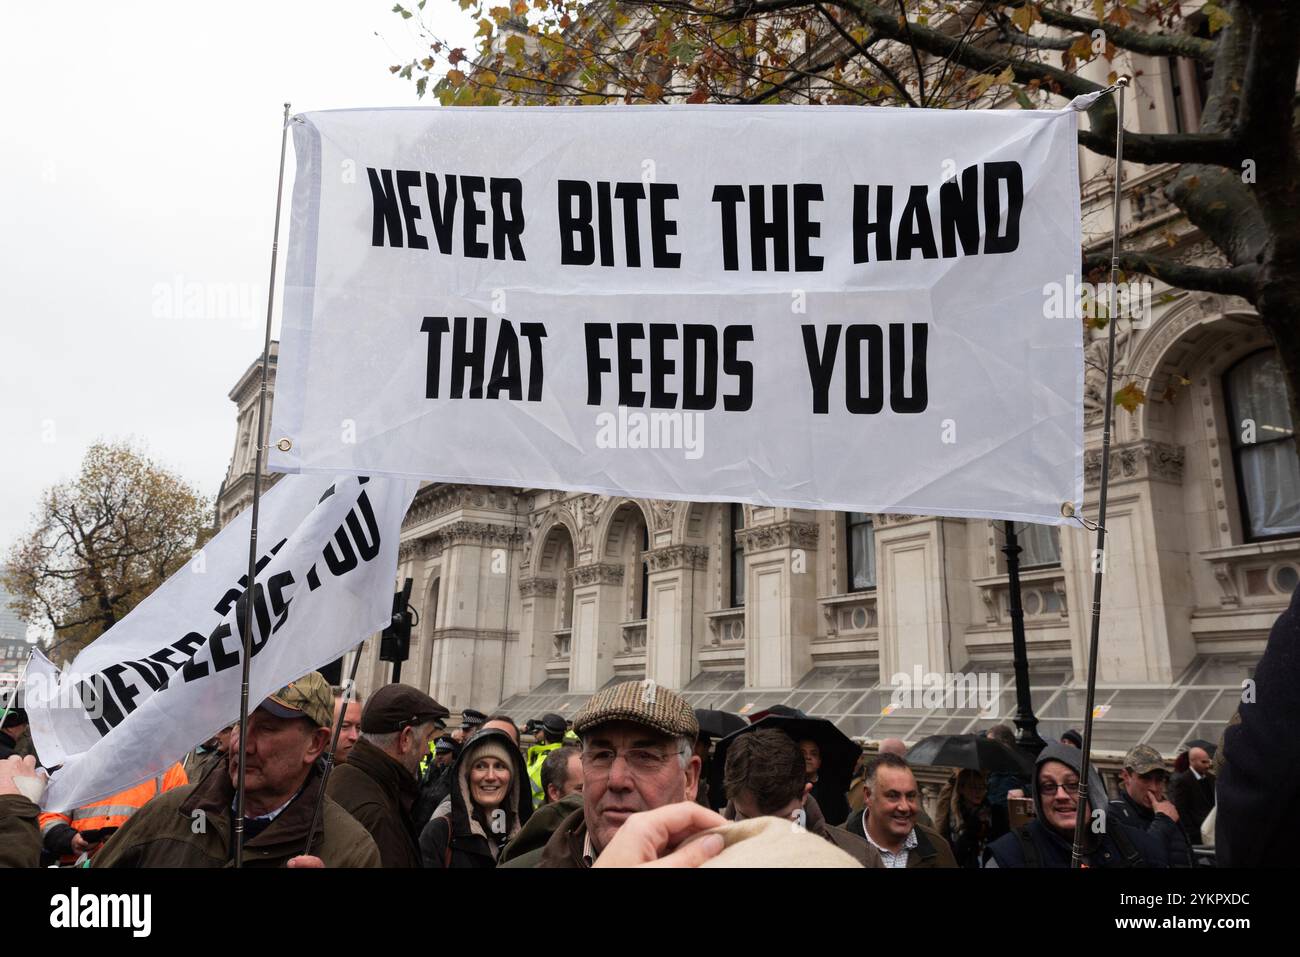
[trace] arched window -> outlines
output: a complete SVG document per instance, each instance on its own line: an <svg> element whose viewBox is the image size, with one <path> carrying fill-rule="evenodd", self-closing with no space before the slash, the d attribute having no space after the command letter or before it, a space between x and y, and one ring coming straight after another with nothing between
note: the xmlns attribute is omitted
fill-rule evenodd
<svg viewBox="0 0 1300 957"><path fill-rule="evenodd" d="M1234 461L1245 529L1250 540L1300 534L1300 461L1297 456L1285 381L1276 351L1264 350L1248 356L1229 369L1224 377L1224 389L1229 411Z"/></svg>
<svg viewBox="0 0 1300 957"><path fill-rule="evenodd" d="M744 520L743 505L733 503L730 507L730 585L731 607L736 608L743 607L745 603L745 583L744 550L736 534L744 528Z"/></svg>
<svg viewBox="0 0 1300 957"><path fill-rule="evenodd" d="M874 529L871 517L868 513L856 512L847 512L846 517L846 525L847 591L867 590L876 586L876 571Z"/></svg>

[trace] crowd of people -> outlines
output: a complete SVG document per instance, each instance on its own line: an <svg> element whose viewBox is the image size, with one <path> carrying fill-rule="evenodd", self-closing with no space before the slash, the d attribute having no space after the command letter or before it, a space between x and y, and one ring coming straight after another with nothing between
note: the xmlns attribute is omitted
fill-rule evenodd
<svg viewBox="0 0 1300 957"><path fill-rule="evenodd" d="M860 759L847 792L835 790L817 739L790 733L776 709L726 737L725 749L716 747L680 694L644 681L625 682L597 692L571 722L551 713L520 728L510 716L465 709L459 727L448 731L449 710L416 687L390 683L363 701L341 694L314 671L267 698L248 717L245 774L244 865L307 867L589 867L604 864L626 823L636 824L614 862L649 863L690 843L692 859L720 865L784 861L877 868L1069 867L1078 803L1082 754L1075 731L1040 751L1031 777L964 767L953 771L928 815L903 741L891 738ZM239 728L225 728L160 777L73 812L38 814L13 783L36 772L34 758L13 757L0 764L0 804L9 864L85 864L92 867L223 866L231 863ZM1118 795L1090 816L1083 859L1089 867L1192 867L1201 827L1214 810L1213 743L1193 742L1171 774L1157 751L1143 744L1126 754ZM12 751L24 729L19 710L7 715L0 746ZM1014 730L999 724L986 733L1003 747L1015 747ZM664 846L648 845L642 829L667 828ZM1009 806L1027 798L1029 819L1018 822ZM1104 785L1094 779L1090 793L1105 796Z"/></svg>
<svg viewBox="0 0 1300 957"><path fill-rule="evenodd" d="M1228 865L1292 865L1300 843L1288 803L1297 790L1294 680L1300 677L1298 596L1275 625L1251 687L1219 743L1190 740L1171 766L1150 744L1137 744L1126 753L1113 797L1091 763L1087 789L1082 786L1082 736L1072 730L1016 765L953 768L928 814L906 743L888 738L869 753L816 732L828 723L776 706L718 736L680 694L647 680L604 687L568 721L552 713L519 726L511 716L466 709L449 731L450 710L409 684L385 685L363 702L338 692L315 671L278 690L248 714L243 828L234 827L240 728L225 728L155 779L71 812L39 812L44 777L30 748L26 714L13 707L0 720L0 865L97 867L231 866L238 830L242 830L243 866L451 868L582 868L647 864L697 866L840 866L878 868L1034 868L1071 866L1080 804L1085 802L1081 861L1087 867L1192 867L1213 853ZM1020 748L1014 728L999 724L984 732L995 754Z"/></svg>

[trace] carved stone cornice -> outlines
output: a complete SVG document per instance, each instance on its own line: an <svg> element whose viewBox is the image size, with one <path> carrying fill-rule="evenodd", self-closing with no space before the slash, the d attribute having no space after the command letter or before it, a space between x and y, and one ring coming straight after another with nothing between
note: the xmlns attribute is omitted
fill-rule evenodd
<svg viewBox="0 0 1300 957"><path fill-rule="evenodd" d="M406 561L440 557L443 549L441 541L433 537L426 536L418 538L413 538L402 541L399 546L399 554L398 559L399 563Z"/></svg>
<svg viewBox="0 0 1300 957"><path fill-rule="evenodd" d="M817 524L812 523L786 521L773 524L756 526L736 531L736 538L742 545L746 553L786 547L815 548L818 542L819 532Z"/></svg>
<svg viewBox="0 0 1300 957"><path fill-rule="evenodd" d="M437 529L428 536L428 540L437 540L443 547L459 544L492 545L511 546L523 541L525 530L521 527L483 522L457 521Z"/></svg>
<svg viewBox="0 0 1300 957"><path fill-rule="evenodd" d="M650 572L657 572L684 568L701 569L706 567L709 553L708 546L692 545L670 545L646 551L645 556Z"/></svg>
<svg viewBox="0 0 1300 957"><path fill-rule="evenodd" d="M403 527L417 525L457 509L466 508L492 508L508 512L513 511L513 495L509 490L502 488L445 484L425 486L418 492L403 520Z"/></svg>
<svg viewBox="0 0 1300 957"><path fill-rule="evenodd" d="M569 573L573 586L578 587L594 584L622 584L624 577L624 566L620 564L606 563L597 563L578 566L570 570Z"/></svg>
<svg viewBox="0 0 1300 957"><path fill-rule="evenodd" d="M887 527L903 525L913 522L927 520L927 516L908 514L872 514L872 525L878 529Z"/></svg>
<svg viewBox="0 0 1300 957"><path fill-rule="evenodd" d="M557 593L558 583L555 578L541 577L520 578L519 585L519 592L522 597L552 597Z"/></svg>
<svg viewBox="0 0 1300 957"><path fill-rule="evenodd" d="M1182 446L1144 439L1111 447L1109 477L1111 482L1118 482L1142 480L1158 480L1181 484L1183 475L1184 451ZM1085 485L1095 487L1101 483L1101 449L1089 449L1084 452Z"/></svg>

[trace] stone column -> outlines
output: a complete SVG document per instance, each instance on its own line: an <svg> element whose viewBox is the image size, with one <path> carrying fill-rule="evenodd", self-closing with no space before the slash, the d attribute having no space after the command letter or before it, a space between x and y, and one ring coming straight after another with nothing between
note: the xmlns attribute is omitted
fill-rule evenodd
<svg viewBox="0 0 1300 957"><path fill-rule="evenodd" d="M595 693L613 674L613 659L621 643L623 564L595 563L575 567L571 572L573 588L573 612L569 691L573 693Z"/></svg>
<svg viewBox="0 0 1300 957"><path fill-rule="evenodd" d="M1169 684L1194 658L1195 646L1189 623L1195 604L1190 573L1185 513L1181 492L1184 453L1182 447L1145 439L1112 446L1106 522L1107 527L1098 659L1098 679L1102 681ZM1069 535L1071 575L1066 580L1073 585L1071 621L1076 679L1086 677L1096 534ZM1101 464L1100 448L1085 451L1085 516L1097 517Z"/></svg>
<svg viewBox="0 0 1300 957"><path fill-rule="evenodd" d="M648 578L646 676L661 686L681 690L695 676L695 649L701 644L702 634L697 637L696 630L704 628L704 613L708 608L707 585L708 546L690 545L671 545L650 550L645 554L649 565Z"/></svg>
<svg viewBox="0 0 1300 957"><path fill-rule="evenodd" d="M546 678L545 665L554 655L554 636L556 617L556 598L558 583L556 579L538 576L519 579L519 592L521 599L521 610L518 633L520 637L511 666L516 687L530 690L541 684Z"/></svg>
<svg viewBox="0 0 1300 957"><path fill-rule="evenodd" d="M746 598L745 619L746 651L745 686L764 688L790 688L811 669L810 643L815 633L818 609L816 563L818 527L815 521L786 519L744 529L736 534L745 551ZM792 509L791 514L801 516L806 513Z"/></svg>

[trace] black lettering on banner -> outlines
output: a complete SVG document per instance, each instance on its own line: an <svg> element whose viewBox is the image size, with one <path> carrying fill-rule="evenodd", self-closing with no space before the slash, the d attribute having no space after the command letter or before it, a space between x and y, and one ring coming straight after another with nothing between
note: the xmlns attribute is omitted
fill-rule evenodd
<svg viewBox="0 0 1300 957"><path fill-rule="evenodd" d="M455 209L457 202L457 180L455 175L444 174L443 201L439 203L439 188L437 174L425 172L426 188L434 234L440 253L450 255L453 250L452 244Z"/></svg>
<svg viewBox="0 0 1300 957"><path fill-rule="evenodd" d="M842 329L842 325L834 324L826 326L826 337L825 344L819 348L817 341L817 331L815 325L807 324L801 327L802 335L813 395L813 414L828 414L830 389L839 339Z"/></svg>
<svg viewBox="0 0 1300 957"><path fill-rule="evenodd" d="M767 271L767 241L771 239L773 246L774 271L789 272L789 260L788 187L783 184L773 185L772 218L768 219L766 213L766 186L752 184L749 188L749 226L752 270L757 271Z"/></svg>
<svg viewBox="0 0 1300 957"><path fill-rule="evenodd" d="M715 326L700 324L688 324L683 327L683 380L682 407L686 410L710 410L716 405L717 389L718 339ZM701 368L704 374L703 384L697 388ZM702 346L703 360L698 356Z"/></svg>
<svg viewBox="0 0 1300 957"><path fill-rule="evenodd" d="M285 598L284 592L295 580L292 572L286 570L273 576L268 580L267 587L271 605L271 613L277 617L272 628L272 633L278 631L287 621L289 607L292 602L292 597Z"/></svg>
<svg viewBox="0 0 1300 957"><path fill-rule="evenodd" d="M424 317L420 330L428 334L426 369L426 399L438 399L442 335L449 331L448 316Z"/></svg>
<svg viewBox="0 0 1300 957"><path fill-rule="evenodd" d="M471 347L466 348L465 333L466 317L456 317L453 330L451 360L452 374L450 398L460 399L464 392L464 379L467 368L471 373L469 398L475 399L482 398L485 360L486 317L474 317Z"/></svg>
<svg viewBox="0 0 1300 957"><path fill-rule="evenodd" d="M984 176L985 254L1009 253L1017 249L1019 244L1019 224L1023 203L1023 172L1019 162L993 162L984 164ZM998 229L1001 218L1001 184L1004 180L1007 186L1007 203L1005 233L999 236Z"/></svg>
<svg viewBox="0 0 1300 957"><path fill-rule="evenodd" d="M882 410L884 398L883 377L883 333L878 325L850 324L845 332L846 374L845 378L846 406L849 412L856 414L876 414ZM861 362L862 344L865 340L868 346L866 393L863 393Z"/></svg>
<svg viewBox="0 0 1300 957"><path fill-rule="evenodd" d="M910 188L908 199L902 213L896 252L898 260L910 260L914 249L919 249L924 259L938 259L938 254L928 207L928 187L924 185L915 185Z"/></svg>
<svg viewBox="0 0 1300 957"><path fill-rule="evenodd" d="M616 330L617 343L619 397L618 404L629 408L640 407L644 404L644 392L633 389L633 376L640 373L643 363L639 358L632 357L632 339L644 339L645 335L642 325L635 323L619 323Z"/></svg>
<svg viewBox="0 0 1300 957"><path fill-rule="evenodd" d="M623 203L626 266L636 268L641 266L638 201L645 198L645 190L642 184L634 182L621 182L616 185L614 195Z"/></svg>
<svg viewBox="0 0 1300 957"><path fill-rule="evenodd" d="M372 238L372 246L383 247L386 230L389 246L399 248L404 245L402 236L401 217L392 178L392 171L387 169L378 170L368 167L367 172L372 194L373 215Z"/></svg>
<svg viewBox="0 0 1300 957"><path fill-rule="evenodd" d="M942 243L942 255L946 258L956 257L956 236L960 236L963 255L978 254L980 245L978 167L970 166L962 171L960 188L955 177L940 186L940 216Z"/></svg>
<svg viewBox="0 0 1300 957"><path fill-rule="evenodd" d="M811 218L810 203L823 201L823 192L821 184L804 184L793 185L795 238L795 272L821 271L823 267L823 257L811 253L810 246L811 239L820 237L820 223Z"/></svg>
<svg viewBox="0 0 1300 957"><path fill-rule="evenodd" d="M477 206L475 195L486 192L486 184L483 176L467 176L461 175L461 182L463 205L462 215L464 255L468 258L486 259L490 250L487 244L478 239L478 230L486 221L486 213Z"/></svg>
<svg viewBox="0 0 1300 957"><path fill-rule="evenodd" d="M132 713L136 707L135 699L141 689L132 681L123 679L123 675L127 670L125 665L118 663L106 667L102 672L120 703L123 711L127 714Z"/></svg>
<svg viewBox="0 0 1300 957"><path fill-rule="evenodd" d="M547 332L543 323L527 322L520 324L520 333L529 344L530 356L529 380L527 401L536 402L541 400L544 376L544 369L541 340L547 336Z"/></svg>
<svg viewBox="0 0 1300 957"><path fill-rule="evenodd" d="M651 384L650 408L664 408L671 409L676 407L677 393L669 391L665 388L665 379L674 372L677 363L666 357L664 347L667 339L678 339L678 331L675 325L666 323L651 323L649 329Z"/></svg>
<svg viewBox="0 0 1300 957"><path fill-rule="evenodd" d="M91 718L92 724L104 736L123 719L123 714L117 703L107 691L104 674L97 673L77 683L78 696L83 708Z"/></svg>
<svg viewBox="0 0 1300 957"><path fill-rule="evenodd" d="M650 197L650 217L652 248L652 260L654 268L680 268L681 257L679 253L669 251L667 247L667 237L677 235L676 221L667 217L665 205L669 199L676 200L679 194L677 185L669 183L651 183L649 187Z"/></svg>
<svg viewBox="0 0 1300 957"><path fill-rule="evenodd" d="M168 646L148 656L148 660L158 663L170 669L172 673L178 671L183 666L184 661L174 661L172 656L176 654L174 646Z"/></svg>
<svg viewBox="0 0 1300 957"><path fill-rule="evenodd" d="M610 361L604 358L600 350L600 344L602 340L614 338L610 323L584 323L586 350L587 380L588 384L587 397L587 405L601 405L601 375L612 370Z"/></svg>
<svg viewBox="0 0 1300 957"><path fill-rule="evenodd" d="M307 575L307 581L310 591L314 591L320 587L320 581L316 566L314 563L309 569Z"/></svg>
<svg viewBox="0 0 1300 957"><path fill-rule="evenodd" d="M411 200L410 190L420 186L420 172L411 170L396 170L396 181L405 224L407 245L414 249L428 249L428 240L417 231L416 223L421 217L420 208Z"/></svg>
<svg viewBox="0 0 1300 957"><path fill-rule="evenodd" d="M600 265L607 267L615 266L614 257L613 234L609 225L612 219L612 204L610 183L605 181L597 181L597 211L598 221L601 225L599 233Z"/></svg>
<svg viewBox="0 0 1300 957"><path fill-rule="evenodd" d="M498 399L502 391L506 391L510 400L517 401L522 399L522 387L518 340L512 324L509 320L502 320L498 334L494 359L486 390L486 399Z"/></svg>
<svg viewBox="0 0 1300 957"><path fill-rule="evenodd" d="M356 504L346 517L346 523L358 550L361 560L365 562L371 561L379 554L381 543L378 525L366 491L362 490L359 495ZM366 529L362 529L360 520L357 515L358 509L365 521Z"/></svg>
<svg viewBox="0 0 1300 957"><path fill-rule="evenodd" d="M907 328L901 323L890 323L889 328L890 354L890 407L893 412L905 414L922 412L928 407L928 387L926 369L926 353L928 338L928 323L915 323L911 325L912 334L911 397L905 395L906 365L904 337Z"/></svg>
<svg viewBox="0 0 1300 957"><path fill-rule="evenodd" d="M195 656L195 650L207 640L205 636L197 632L190 632L180 640L171 646L188 659L181 670L182 677L187 683L204 677L209 673L209 665L205 662L199 661Z"/></svg>
<svg viewBox="0 0 1300 957"><path fill-rule="evenodd" d="M326 545L323 553L327 566L332 574L337 577L347 573L357 566L357 558L344 527L339 527L334 534L334 541ZM341 557L335 550L335 543L342 553Z"/></svg>
<svg viewBox="0 0 1300 957"><path fill-rule="evenodd" d="M738 271L737 205L745 200L742 186L732 184L714 186L712 201L721 204L721 218L723 249L723 264L726 271Z"/></svg>
<svg viewBox="0 0 1300 957"><path fill-rule="evenodd" d="M743 342L752 342L754 338L752 326L747 325L725 326L723 334L723 372L738 379L738 391L733 395L724 395L723 400L724 409L728 411L746 411L752 406L753 396L753 367L751 362L738 358L738 343Z"/></svg>
<svg viewBox="0 0 1300 957"><path fill-rule="evenodd" d="M158 691L166 682L168 675L157 663L145 660L128 660L123 663L139 674L151 691Z"/></svg>
<svg viewBox="0 0 1300 957"><path fill-rule="evenodd" d="M493 257L498 260L505 259L505 247L508 241L512 260L525 261L521 240L525 224L522 208L522 182L516 178L500 179L493 177L489 184L493 222ZM507 213L504 201L509 198L509 213Z"/></svg>
<svg viewBox="0 0 1300 957"><path fill-rule="evenodd" d="M209 651L214 673L220 673L234 667L240 663L239 653L226 650L223 643L225 639L230 638L234 632L230 624L223 622L215 627L208 639ZM235 620L242 630L245 600L242 594L236 605L236 611Z"/></svg>
<svg viewBox="0 0 1300 957"><path fill-rule="evenodd" d="M591 265L595 260L595 239L592 224L592 198L589 185L583 181L571 180L560 180L558 184L558 210L561 245L561 265ZM578 201L578 213L573 212L573 199Z"/></svg>
<svg viewBox="0 0 1300 957"><path fill-rule="evenodd" d="M892 214L892 186L884 185L877 187L875 219L871 218L869 208L871 187L867 185L854 185L853 225L854 264L871 262L868 240L874 235L875 261L885 261L891 259L891 245L890 234Z"/></svg>

